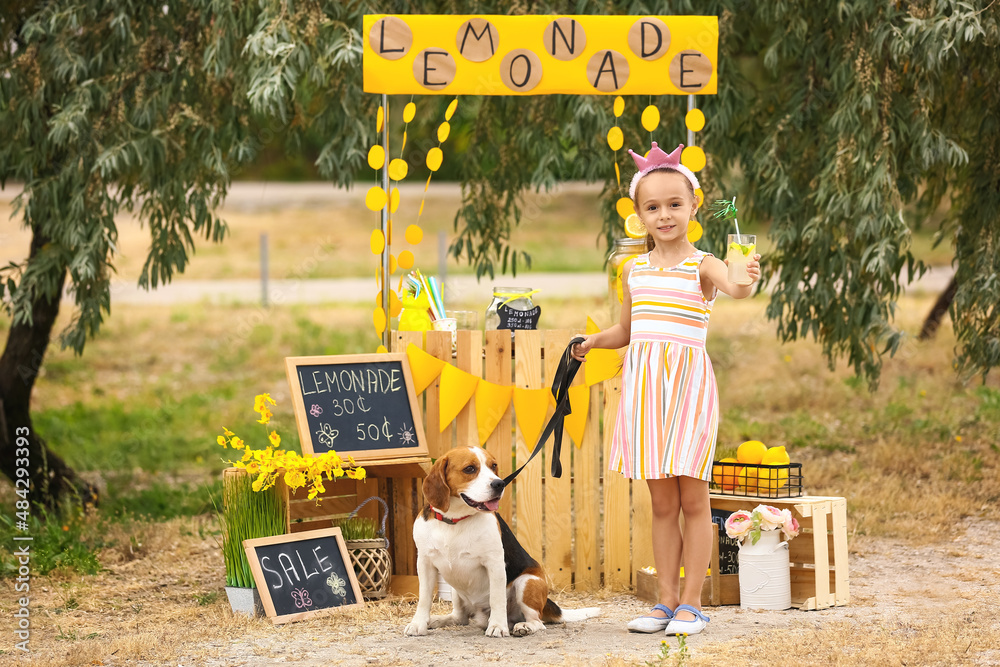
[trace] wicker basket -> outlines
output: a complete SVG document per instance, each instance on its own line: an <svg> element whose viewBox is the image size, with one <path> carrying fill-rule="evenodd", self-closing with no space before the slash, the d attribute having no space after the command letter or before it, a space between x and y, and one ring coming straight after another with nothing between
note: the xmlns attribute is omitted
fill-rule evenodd
<svg viewBox="0 0 1000 667"><path fill-rule="evenodd" d="M383 506L384 512L378 539L351 540L345 541L364 600L381 599L387 595L391 578L392 566L388 540L385 536L386 521L388 514L388 507L384 500L377 496L372 496L365 500L349 516L354 517L361 508L371 500L376 500Z"/></svg>

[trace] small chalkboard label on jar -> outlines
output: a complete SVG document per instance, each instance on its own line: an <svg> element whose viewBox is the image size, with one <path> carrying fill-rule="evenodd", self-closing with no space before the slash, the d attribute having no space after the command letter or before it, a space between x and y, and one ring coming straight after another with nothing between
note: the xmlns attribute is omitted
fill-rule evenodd
<svg viewBox="0 0 1000 667"><path fill-rule="evenodd" d="M500 304L497 309L497 313L499 317L499 325L496 327L501 330L535 330L540 316L540 306L535 306L528 310L519 310L513 309L505 304Z"/></svg>

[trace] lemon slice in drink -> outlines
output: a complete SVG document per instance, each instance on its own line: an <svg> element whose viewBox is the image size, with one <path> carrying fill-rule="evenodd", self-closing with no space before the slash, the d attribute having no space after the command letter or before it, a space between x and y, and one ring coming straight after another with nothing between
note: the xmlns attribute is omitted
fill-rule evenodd
<svg viewBox="0 0 1000 667"><path fill-rule="evenodd" d="M625 219L624 228L626 234L629 238L638 239L646 237L646 230L645 226L637 214L632 213Z"/></svg>
<svg viewBox="0 0 1000 667"><path fill-rule="evenodd" d="M750 256L756 248L755 244L744 245L740 244L739 247L741 251L744 256Z"/></svg>

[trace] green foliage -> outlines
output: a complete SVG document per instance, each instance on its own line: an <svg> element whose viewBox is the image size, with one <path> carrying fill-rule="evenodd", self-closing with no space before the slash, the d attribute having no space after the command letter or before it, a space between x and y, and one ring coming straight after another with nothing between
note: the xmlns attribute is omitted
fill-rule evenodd
<svg viewBox="0 0 1000 667"><path fill-rule="evenodd" d="M334 521L335 526L340 528L345 540L364 540L375 539L379 537L378 533L379 529L378 522L373 519L365 517L352 517Z"/></svg>
<svg viewBox="0 0 1000 667"><path fill-rule="evenodd" d="M15 322L33 322L32 304L58 296L67 275L76 311L60 337L62 344L80 352L109 310L117 240L116 213L137 210L151 234L149 254L138 280L143 287L155 288L185 268L196 237L221 242L227 228L215 213L234 169L253 155L255 143L245 81L236 65L253 18L251 4L201 0L172 0L168 3L109 3L90 0L83 2L18 2L0 23L0 137L0 186L14 179L25 184L15 201L15 211L34 234L30 259L0 269L0 300Z"/></svg>
<svg viewBox="0 0 1000 667"><path fill-rule="evenodd" d="M18 529L9 513L0 514L0 573L1 578L18 578L20 564L15 550L23 544L30 544L30 575L43 576L58 568L74 571L84 574L96 574L102 569L96 554L106 545L102 539L92 531L79 506L66 503L56 510L49 511L39 508L33 510L27 522L27 530ZM33 537L31 542L17 542L12 538L25 535Z"/></svg>
<svg viewBox="0 0 1000 667"><path fill-rule="evenodd" d="M925 268L911 249L911 232L945 199L952 205L939 239L955 244L958 290L950 312L957 331L956 368L984 375L1000 362L1000 228L993 219L1000 203L1000 91L990 77L1000 62L1000 5L946 0L912 3L748 3L741 0L677 1L666 8L649 3L581 0L572 7L579 14L704 14L720 16L719 94L698 99L709 121L698 139L711 160L702 175L708 200L738 193L747 232L769 230L770 316L784 342L811 335L820 342L831 365L842 357L874 387L886 356L896 352L905 339L891 324L902 283ZM281 136L292 150L311 138L327 137L315 161L323 176L344 185L364 170L380 97L362 92L362 16L367 13L562 13L567 7L555 2L511 3L487 0L461 4L443 0L368 2L178 0L163 4L17 1L0 21L0 135L0 182L24 180L18 211L35 236L30 260L0 269L0 298L17 322L31 322L33 302L58 294L67 273L77 310L61 341L79 351L109 309L119 210L138 210L151 232L150 254L138 281L154 288L185 268L196 237L221 241L226 225L213 213L233 174L259 149ZM525 207L523 194L570 178L602 183L603 235L608 242L621 231L613 203L624 191L615 181L604 136L613 123L612 96L465 97L460 101L445 159L459 165L463 196L451 252L475 265L479 276L528 268L531 258L510 243L512 229L542 215ZM652 136L638 122L644 105L659 106L662 122L652 138L683 137L684 97L630 98L620 120L626 146L646 146ZM420 98L406 159L419 166L450 95ZM707 221L702 247L720 253L727 228ZM615 156L626 179L631 169L627 153ZM390 113L410 100L392 98ZM904 217L907 203L917 205L912 219Z"/></svg>

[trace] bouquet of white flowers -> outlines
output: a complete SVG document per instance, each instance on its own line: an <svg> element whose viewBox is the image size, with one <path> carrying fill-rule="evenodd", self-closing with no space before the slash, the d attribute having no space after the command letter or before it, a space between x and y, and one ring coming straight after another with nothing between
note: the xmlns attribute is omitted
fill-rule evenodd
<svg viewBox="0 0 1000 667"><path fill-rule="evenodd" d="M751 544L756 544L763 530L781 530L787 538L794 538L799 534L800 526L789 509L780 510L772 506L760 504L751 512L740 510L735 512L725 521L725 528L728 536L741 542L749 535L751 539Z"/></svg>

